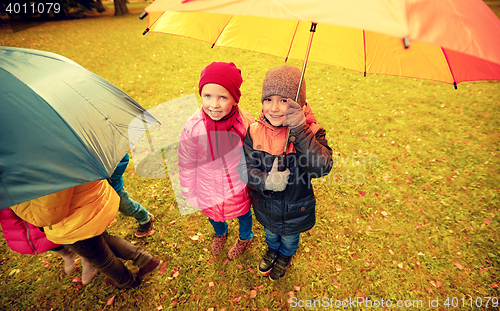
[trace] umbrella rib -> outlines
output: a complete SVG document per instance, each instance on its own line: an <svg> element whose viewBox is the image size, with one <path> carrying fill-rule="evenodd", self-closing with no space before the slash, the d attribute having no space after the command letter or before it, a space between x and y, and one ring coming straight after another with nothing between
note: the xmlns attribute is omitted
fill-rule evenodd
<svg viewBox="0 0 500 311"><path fill-rule="evenodd" d="M455 77L452 69L449 62L448 57L444 49L441 47L442 52L446 60L446 62L448 66L448 68L450 71L453 81L454 88L457 89L457 85Z"/></svg>
<svg viewBox="0 0 500 311"><path fill-rule="evenodd" d="M231 16L228 20L226 24L224 26L219 33L217 37L213 43L211 47L212 48L213 48L220 37L226 28L229 23L232 19L234 15L231 15Z"/></svg>
<svg viewBox="0 0 500 311"><path fill-rule="evenodd" d="M97 111L105 118L112 127L116 129L119 134L123 137L127 138L128 140L128 137L122 133L122 132L114 123L110 121L110 118L103 113L98 107L93 104L92 100L90 100L80 92L71 85L66 82L66 81L60 80L67 85L72 89L84 99ZM119 90L122 92L124 91Z"/></svg>
<svg viewBox="0 0 500 311"><path fill-rule="evenodd" d="M366 68L367 61L366 50L366 44L365 31L363 28L363 37L364 53L364 77L366 77L367 69L366 70L367 66Z"/></svg>
<svg viewBox="0 0 500 311"><path fill-rule="evenodd" d="M165 13L164 11L151 25L147 25L149 26L144 30L143 35L147 34L151 28ZM151 20L151 17L148 13L148 19Z"/></svg>
<svg viewBox="0 0 500 311"><path fill-rule="evenodd" d="M294 32L290 42L289 48L287 54L285 58L285 63L288 59L289 55L290 54L293 42L298 29L299 23L301 22L297 22L297 24Z"/></svg>

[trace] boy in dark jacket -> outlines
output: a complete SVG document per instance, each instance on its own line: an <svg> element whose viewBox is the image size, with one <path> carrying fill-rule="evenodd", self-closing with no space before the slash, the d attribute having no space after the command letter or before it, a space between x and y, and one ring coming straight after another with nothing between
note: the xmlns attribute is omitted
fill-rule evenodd
<svg viewBox="0 0 500 311"><path fill-rule="evenodd" d="M332 152L325 137L326 131L320 126L314 123L308 124L303 110L306 105L305 81L303 82L299 96L298 103L294 101L299 85L301 71L294 66L282 65L268 71L264 80L261 99L263 106L258 122L251 124L244 140L245 159L238 167L241 178L246 181L250 188L256 218L265 228L265 237L268 248L257 269L273 281L283 277L298 246L300 234L312 228L315 223L315 208L316 202L310 178L317 178L327 175L332 167ZM289 128L290 133L285 160L286 170L278 169L278 159L282 157Z"/></svg>

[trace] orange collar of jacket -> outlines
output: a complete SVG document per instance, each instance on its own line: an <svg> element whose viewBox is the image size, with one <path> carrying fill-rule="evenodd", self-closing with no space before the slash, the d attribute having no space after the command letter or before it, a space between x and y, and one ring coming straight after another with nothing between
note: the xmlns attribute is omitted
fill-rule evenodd
<svg viewBox="0 0 500 311"><path fill-rule="evenodd" d="M288 132L288 126L275 127L266 120L263 115L260 115L258 121L254 123L250 126L250 134L252 138L253 142L253 149L257 151L263 151L268 153L272 155L282 155L283 153ZM291 153L295 153L295 149L292 143L290 141L287 150L287 154Z"/></svg>

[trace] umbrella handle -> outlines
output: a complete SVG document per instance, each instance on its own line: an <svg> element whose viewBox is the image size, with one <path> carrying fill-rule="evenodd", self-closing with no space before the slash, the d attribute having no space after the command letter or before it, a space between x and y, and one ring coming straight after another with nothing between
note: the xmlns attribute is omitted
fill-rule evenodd
<svg viewBox="0 0 500 311"><path fill-rule="evenodd" d="M300 79L296 96L295 101L298 102L300 93L301 86L303 82L304 76L305 71L309 55L309 54L312 44L313 37L316 30L317 23L311 23L310 34L309 42L307 47L302 70ZM287 136L283 153L283 157L287 156L286 155L288 143L290 135L290 129L288 129Z"/></svg>
<svg viewBox="0 0 500 311"><path fill-rule="evenodd" d="M287 167L286 166L286 162L285 155L279 155L278 158L278 171L281 172L285 171Z"/></svg>

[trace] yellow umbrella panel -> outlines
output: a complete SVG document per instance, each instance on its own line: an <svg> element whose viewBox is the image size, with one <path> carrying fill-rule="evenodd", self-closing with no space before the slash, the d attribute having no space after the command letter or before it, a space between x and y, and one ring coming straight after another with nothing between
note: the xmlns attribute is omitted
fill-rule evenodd
<svg viewBox="0 0 500 311"><path fill-rule="evenodd" d="M346 27L322 24L317 26L309 56L309 61L340 67L364 73L383 74L441 81L452 84L456 82L450 69L449 64L442 48L428 44L416 42L412 42L410 48L405 48L402 39L377 33ZM249 16L196 12L165 12L156 16L151 14L149 31L165 33L182 36L205 41L215 46L238 48L281 57L303 60L308 46L311 23L280 19Z"/></svg>

